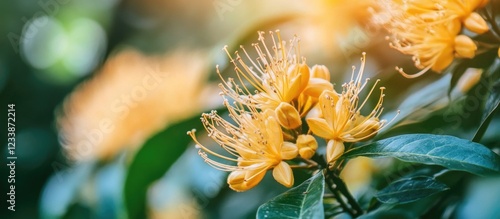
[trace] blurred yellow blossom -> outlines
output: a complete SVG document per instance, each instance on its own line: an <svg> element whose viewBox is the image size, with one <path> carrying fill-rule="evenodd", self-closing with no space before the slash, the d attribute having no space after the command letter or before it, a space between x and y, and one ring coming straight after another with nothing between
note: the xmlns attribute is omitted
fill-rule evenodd
<svg viewBox="0 0 500 219"><path fill-rule="evenodd" d="M468 68L460 78L458 81L456 86L457 86L459 90L463 93L466 93L480 81L483 71L482 69L474 68Z"/></svg>
<svg viewBox="0 0 500 219"><path fill-rule="evenodd" d="M385 122L378 119L383 110L382 105L384 95L383 93L384 87L379 88L381 92L378 102L370 113L366 116L361 115L361 110L376 87L376 83L371 89L365 100L360 103L360 99L359 95L367 83L368 79L362 82L365 63L365 57L363 53L362 64L355 79L354 76L354 66L350 82L346 83L342 85L343 89L341 94L334 91L325 90L321 95L318 103L322 114L322 118L308 118L307 123L314 134L327 140L327 160L329 163L334 161L342 155L345 149L344 142L356 142L365 140L375 135L383 126Z"/></svg>
<svg viewBox="0 0 500 219"><path fill-rule="evenodd" d="M230 157L215 152L204 146L196 139L194 131L187 132L201 149L199 153L204 159L209 164L215 168L225 171L230 171L227 182L232 189L236 191L245 191L250 189L257 185L262 179L268 170L273 169L273 176L278 182L287 187L291 187L294 182L293 172L290 165L283 161L297 157L298 153L297 147L294 143L284 141L281 128L272 111L268 109L262 112L258 112L254 107L249 106L250 112L246 112L242 106L237 104L234 106L229 105L228 101L224 99L224 104L228 109L231 117L234 121L234 124L225 120L214 111L202 115L202 122L210 137L231 155ZM209 158L208 154L218 158L235 163L235 165L223 163Z"/></svg>
<svg viewBox="0 0 500 219"><path fill-rule="evenodd" d="M110 158L125 148L134 149L141 145L147 138L167 125L181 120L188 117L201 110L203 106L208 104L209 99L201 93L210 90L205 84L207 62L204 53L179 51L160 57L148 57L134 50L125 50L108 59L101 70L91 79L82 83L65 101L57 120L61 142L69 158L73 160L100 159Z"/></svg>
<svg viewBox="0 0 500 219"><path fill-rule="evenodd" d="M485 0L478 0L464 1L460 0L440 1L429 0L419 1L412 0L408 1L382 1L382 12L376 13L374 17L375 23L381 24L391 33L391 41L390 46L398 50L404 54L411 55L416 67L422 71L411 75L404 72L403 68L396 68L399 72L408 78L418 77L431 69L436 72L441 72L451 64L455 57L462 58L474 58L477 48L475 43L469 36L463 35L459 35L463 25L470 30L477 33L483 33L487 31L488 27L485 20L478 14L473 11L483 6L489 1Z"/></svg>

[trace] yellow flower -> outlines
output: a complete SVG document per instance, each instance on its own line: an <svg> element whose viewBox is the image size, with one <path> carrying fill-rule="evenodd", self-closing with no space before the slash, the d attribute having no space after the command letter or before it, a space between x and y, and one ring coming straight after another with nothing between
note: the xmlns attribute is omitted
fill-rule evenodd
<svg viewBox="0 0 500 219"><path fill-rule="evenodd" d="M362 63L361 67L355 79L354 76L354 69L350 82L342 85L343 89L341 94L334 91L325 90L321 95L318 103L322 114L322 118L308 118L307 122L311 131L316 135L327 140L327 161L332 162L339 158L343 153L345 149L344 142L355 142L362 141L374 136L385 124L385 120L379 121L379 117L382 112L383 93L384 87L380 87L381 93L379 99L373 110L366 116L361 115L361 110L366 103L369 97L376 87L376 83L371 89L368 95L364 101L360 103L359 95L367 83L368 79L362 82L362 78L365 64L365 54L363 54Z"/></svg>
<svg viewBox="0 0 500 219"><path fill-rule="evenodd" d="M227 107L234 124L223 119L214 111L208 114L202 114L202 121L210 137L232 156L227 156L216 153L198 142L193 131L187 132L201 149L199 153L204 158L207 163L216 168L225 171L230 171L227 181L230 187L236 191L245 191L250 189L257 185L263 178L267 170L273 169L273 175L276 181L287 187L291 187L294 182L293 174L291 168L284 160L289 160L298 156L298 149L296 145L292 143L284 141L281 128L271 110L266 110L263 112L258 112L254 107L248 107L251 112L245 112L242 105L231 106L226 99L224 103ZM228 161L233 161L235 165L226 164L215 160L209 157L209 155Z"/></svg>
<svg viewBox="0 0 500 219"><path fill-rule="evenodd" d="M489 29L483 18L473 10L483 6L487 3L487 0L439 1L432 0L414 1L410 0L408 1L388 1L384 2L383 12L374 17L375 23L381 23L392 34L390 46L398 50L404 54L411 55L416 67L422 71L415 74L411 75L405 73L402 68L396 68L401 74L408 78L418 77L431 69L436 72L441 72L451 64L455 57L462 58L474 58L477 47L472 39L464 35L458 35L461 30L462 24L470 30L479 33L483 33Z"/></svg>
<svg viewBox="0 0 500 219"><path fill-rule="evenodd" d="M315 93L312 89L308 89L309 93L302 93L308 88L309 82L314 83L314 87L326 87L331 86L329 82L321 78L316 78L310 81L310 69L306 64L304 58L300 57L299 41L296 37L288 43L282 40L279 31L276 31L276 36L271 32L272 43L270 47L266 45L263 32L259 32L259 40L261 45L257 44L253 45L258 56L254 61L242 46L243 57L236 51L234 60L225 47L227 53L235 67L237 78L229 78L225 80L221 78L223 82L220 86L223 93L241 104L248 105L263 110L273 110L278 116L278 120L281 125L288 129L293 129L299 127L301 123L300 117L305 115L312 106L309 101L308 96ZM256 89L252 93L243 80L247 81L249 85Z"/></svg>

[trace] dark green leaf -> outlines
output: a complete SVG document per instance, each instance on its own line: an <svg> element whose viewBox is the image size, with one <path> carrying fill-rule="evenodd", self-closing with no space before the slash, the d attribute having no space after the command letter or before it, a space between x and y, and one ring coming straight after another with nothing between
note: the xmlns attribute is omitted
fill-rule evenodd
<svg viewBox="0 0 500 219"><path fill-rule="evenodd" d="M487 90L489 94L487 98L483 113L479 127L477 130L475 135L473 141L478 142L486 131L491 120L495 114L495 113L498 109L498 107L500 104L500 80L499 80L495 82L492 87ZM500 65L497 66L500 67Z"/></svg>
<svg viewBox="0 0 500 219"><path fill-rule="evenodd" d="M260 206L257 212L257 218L264 218L268 219L277 218L281 219L286 218L324 218L323 200L324 186L324 177L321 171L298 186L276 197L264 204Z"/></svg>
<svg viewBox="0 0 500 219"><path fill-rule="evenodd" d="M380 191L376 194L376 198L380 201L384 203L397 204L402 204L412 202L429 196L442 191L449 189L446 184L436 181L434 178L425 176L416 176L418 177L407 178L401 179L393 182L389 185Z"/></svg>
<svg viewBox="0 0 500 219"><path fill-rule="evenodd" d="M383 115L383 119L393 121L385 128L381 132L378 136L380 136L391 130L391 128L410 124L419 122L427 118L432 115L432 113L446 106L446 104L442 104L449 101L447 97L447 91L442 87L447 87L451 78L450 73L441 78L425 86L418 91L413 93L405 98L405 100L398 106L396 110L387 113ZM400 114L396 117L395 117L398 113Z"/></svg>
<svg viewBox="0 0 500 219"><path fill-rule="evenodd" d="M202 126L198 116L189 120L170 126L165 130L159 133L148 140L137 153L129 167L126 176L124 190L124 197L128 215L130 219L141 218L146 218L146 193L148 188L152 182L160 178L170 167L185 150L191 139L186 135L186 131Z"/></svg>
<svg viewBox="0 0 500 219"><path fill-rule="evenodd" d="M393 157L407 162L411 162L440 165L452 170L457 170L466 171L474 174L481 175L497 174L500 173L500 157L489 149L480 144L452 136L443 135L421 134L408 134L389 138L351 149L344 154L342 158L351 158L359 156L376 157Z"/></svg>

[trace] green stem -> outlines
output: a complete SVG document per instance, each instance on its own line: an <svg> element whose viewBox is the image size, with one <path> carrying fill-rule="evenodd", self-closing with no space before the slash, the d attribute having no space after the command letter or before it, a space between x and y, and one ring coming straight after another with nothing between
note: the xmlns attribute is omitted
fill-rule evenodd
<svg viewBox="0 0 500 219"><path fill-rule="evenodd" d="M329 188L332 192L337 200L345 211L350 214L353 218L363 215L363 210L359 205L356 200L348 190L345 184L339 176L332 171L325 169L326 182ZM347 199L347 205L344 201L340 194Z"/></svg>

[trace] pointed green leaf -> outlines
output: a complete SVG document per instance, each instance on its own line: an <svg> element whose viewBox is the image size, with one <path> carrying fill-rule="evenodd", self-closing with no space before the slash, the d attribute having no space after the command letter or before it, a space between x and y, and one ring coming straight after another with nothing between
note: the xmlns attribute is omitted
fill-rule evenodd
<svg viewBox="0 0 500 219"><path fill-rule="evenodd" d="M124 188L124 198L127 211L128 217L132 219L139 218L146 218L146 194L151 183L160 178L186 149L191 139L186 135L186 131L200 126L200 122L198 116L178 123L170 126L165 130L155 135L146 142L137 153L127 170Z"/></svg>
<svg viewBox="0 0 500 219"><path fill-rule="evenodd" d="M485 104L485 107L483 117L482 117L480 125L475 134L474 137L473 141L477 141L481 140L482 137L486 130L489 125L489 124L492 119L494 114L498 111L500 103L500 81L499 81L492 87L492 91L490 95L489 95Z"/></svg>
<svg viewBox="0 0 500 219"><path fill-rule="evenodd" d="M276 197L264 204L260 206L257 212L257 218L264 218L269 219L276 218L280 219L305 218L324 218L323 200L324 186L324 177L322 172L320 172L315 175L298 186Z"/></svg>
<svg viewBox="0 0 500 219"><path fill-rule="evenodd" d="M480 144L452 136L427 134L407 134L381 140L362 146L353 148L344 154L342 158L351 158L359 156L376 157L393 157L403 161L437 165L443 166L449 169L454 170L466 171L474 174L481 175L500 174L500 156L484 146Z"/></svg>
<svg viewBox="0 0 500 219"><path fill-rule="evenodd" d="M442 191L449 189L447 185L443 183L436 181L434 178L426 176L416 176L418 177L407 178L401 179L393 182L389 185L380 191L376 194L376 198L380 201L384 203L395 204L402 204L412 202L429 196Z"/></svg>

